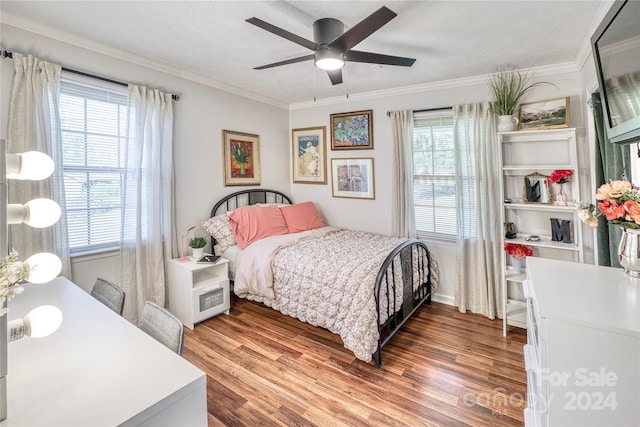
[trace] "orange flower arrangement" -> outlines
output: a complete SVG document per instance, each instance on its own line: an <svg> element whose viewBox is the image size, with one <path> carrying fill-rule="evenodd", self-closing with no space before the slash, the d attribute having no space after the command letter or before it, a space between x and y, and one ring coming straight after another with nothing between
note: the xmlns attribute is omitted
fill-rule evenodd
<svg viewBox="0 0 640 427"><path fill-rule="evenodd" d="M533 256L533 250L529 246L521 244L513 243L504 243L504 249L507 254L519 260L523 259L527 256Z"/></svg>
<svg viewBox="0 0 640 427"><path fill-rule="evenodd" d="M624 228L640 228L640 189L632 185L630 182L622 180L614 180L609 183L601 185L597 190L595 197L598 200L597 205L591 204L584 206L580 206L578 213L582 221L593 228L596 228L598 224L597 217L603 215L612 223L620 226Z"/></svg>

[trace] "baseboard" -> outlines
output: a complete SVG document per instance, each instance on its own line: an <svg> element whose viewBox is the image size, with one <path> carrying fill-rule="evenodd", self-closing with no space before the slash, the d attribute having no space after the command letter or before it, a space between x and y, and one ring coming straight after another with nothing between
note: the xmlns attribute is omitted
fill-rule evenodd
<svg viewBox="0 0 640 427"><path fill-rule="evenodd" d="M453 296L437 294L433 294L435 295L432 295L432 301L449 305L454 306L455 306L454 302L454 298Z"/></svg>

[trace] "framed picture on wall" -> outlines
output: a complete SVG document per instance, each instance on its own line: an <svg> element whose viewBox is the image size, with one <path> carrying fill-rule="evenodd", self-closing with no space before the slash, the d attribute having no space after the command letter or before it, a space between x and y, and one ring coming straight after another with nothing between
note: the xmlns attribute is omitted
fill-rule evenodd
<svg viewBox="0 0 640 427"><path fill-rule="evenodd" d="M331 150L373 149L373 139L372 110L361 111L335 114L330 114L331 132Z"/></svg>
<svg viewBox="0 0 640 427"><path fill-rule="evenodd" d="M260 185L260 168L259 145L259 136L235 131L223 130L224 186L245 185Z"/></svg>
<svg viewBox="0 0 640 427"><path fill-rule="evenodd" d="M570 97L563 97L561 98L550 99L534 102L521 104L519 108L519 121L518 130L536 130L562 128L569 127Z"/></svg>
<svg viewBox="0 0 640 427"><path fill-rule="evenodd" d="M337 197L371 199L375 199L374 186L374 179L373 158L335 158L331 159L332 179L332 196Z"/></svg>
<svg viewBox="0 0 640 427"><path fill-rule="evenodd" d="M292 130L292 156L293 178L294 183L327 184L326 167L326 126L321 127L301 128Z"/></svg>

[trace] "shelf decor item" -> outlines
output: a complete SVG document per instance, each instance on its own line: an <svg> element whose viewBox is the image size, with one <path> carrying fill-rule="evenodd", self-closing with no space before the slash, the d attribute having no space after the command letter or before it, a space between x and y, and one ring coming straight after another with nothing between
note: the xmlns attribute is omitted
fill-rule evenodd
<svg viewBox="0 0 640 427"><path fill-rule="evenodd" d="M569 189L565 189L564 184L569 182L569 178L573 175L573 170L554 170L549 176L549 181L553 184L557 184L553 186L556 191L554 193L554 205L568 206L570 203L571 197L568 193Z"/></svg>
<svg viewBox="0 0 640 427"><path fill-rule="evenodd" d="M512 271L516 273L522 272L523 263L526 256L533 256L533 250L529 246L515 243L504 243L504 249L507 254L511 256L511 261Z"/></svg>
<svg viewBox="0 0 640 427"><path fill-rule="evenodd" d="M520 99L528 92L537 86L552 83L542 82L530 83L532 77L530 69L522 73L512 65L499 67L494 73L489 76L488 82L493 99L492 104L492 109L495 114L499 116L498 131L500 132L515 131L520 120L513 116Z"/></svg>
<svg viewBox="0 0 640 427"><path fill-rule="evenodd" d="M615 180L600 186L597 190L595 197L599 202L595 204L581 205L578 210L578 215L583 222L593 228L597 228L598 224L597 218L603 214L611 224L621 226L623 233L618 248L618 259L627 274L632 277L640 277L640 255L638 250L640 243L640 188L633 186L630 182L622 180Z"/></svg>
<svg viewBox="0 0 640 427"><path fill-rule="evenodd" d="M565 128L569 126L570 97L563 97L561 98L551 99L540 101L521 104L519 112L519 130L541 130L548 129Z"/></svg>
<svg viewBox="0 0 640 427"><path fill-rule="evenodd" d="M566 243L571 243L571 221L569 220L554 218L550 218L551 227L551 231L552 241L556 241Z"/></svg>

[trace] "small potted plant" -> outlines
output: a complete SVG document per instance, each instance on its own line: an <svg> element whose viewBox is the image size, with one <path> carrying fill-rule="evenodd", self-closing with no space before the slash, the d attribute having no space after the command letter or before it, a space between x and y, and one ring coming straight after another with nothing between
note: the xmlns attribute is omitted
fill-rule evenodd
<svg viewBox="0 0 640 427"><path fill-rule="evenodd" d="M204 254L204 248L207 243L205 237L196 235L188 239L188 246L192 248L192 255L196 260L201 258Z"/></svg>
<svg viewBox="0 0 640 427"><path fill-rule="evenodd" d="M511 131L515 130L518 122L518 118L512 117L520 100L524 95L535 87L544 84L553 84L548 82L542 82L530 83L532 76L529 70L522 73L513 66L504 66L498 68L494 73L490 75L488 81L493 99L492 104L492 109L499 117L498 131Z"/></svg>

